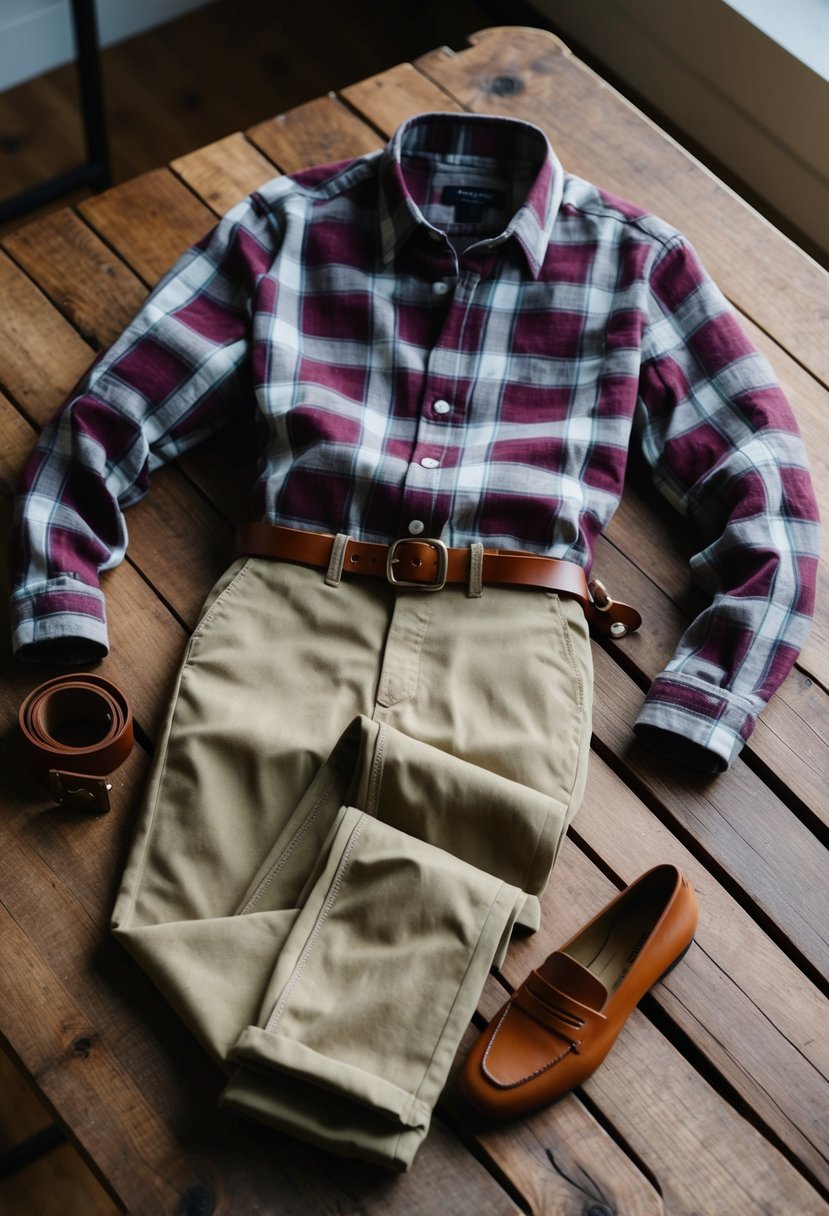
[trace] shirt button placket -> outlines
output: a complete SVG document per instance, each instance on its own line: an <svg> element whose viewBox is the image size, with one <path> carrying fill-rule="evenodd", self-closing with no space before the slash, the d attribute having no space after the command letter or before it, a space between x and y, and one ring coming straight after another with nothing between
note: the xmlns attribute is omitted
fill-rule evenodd
<svg viewBox="0 0 829 1216"><path fill-rule="evenodd" d="M446 337L456 330L460 321L456 313L458 306L464 311L468 308L474 289L474 283L468 282L462 284L453 277L433 280L430 290L433 299L444 301L448 307L440 335L428 355L422 409L418 431L414 438L416 448L434 446L435 435L428 435L428 424L447 420L456 407L435 392L436 387L430 385L430 366L433 356L446 346L451 349L452 341L446 342ZM442 460L433 456L414 457L411 469L418 467L425 470L438 470L441 466ZM410 535L422 535L427 526L423 519L415 518L407 524ZM403 497L406 502L408 488L418 485L417 475L413 473L413 482L407 477L403 487ZM417 497L420 501L427 486L421 481ZM436 491L433 491L432 502L437 505ZM423 506L415 506L415 510L421 513ZM457 274L457 263L453 272Z"/></svg>

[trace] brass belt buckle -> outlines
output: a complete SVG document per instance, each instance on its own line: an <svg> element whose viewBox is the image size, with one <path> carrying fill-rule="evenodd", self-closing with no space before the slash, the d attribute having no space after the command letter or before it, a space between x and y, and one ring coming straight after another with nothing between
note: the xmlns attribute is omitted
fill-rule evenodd
<svg viewBox="0 0 829 1216"><path fill-rule="evenodd" d="M110 810L109 792L112 787L104 777L51 769L48 774L49 789L57 804L76 810L96 810L103 813Z"/></svg>
<svg viewBox="0 0 829 1216"><path fill-rule="evenodd" d="M448 552L446 544L439 539L422 537L404 537L395 541L389 546L386 563L386 579L393 587L408 588L424 591L437 591L445 587L448 571ZM431 582L424 582L399 579L395 576L394 565L400 559L395 556L400 545L413 542L427 544L434 549L438 557L438 567L435 580Z"/></svg>

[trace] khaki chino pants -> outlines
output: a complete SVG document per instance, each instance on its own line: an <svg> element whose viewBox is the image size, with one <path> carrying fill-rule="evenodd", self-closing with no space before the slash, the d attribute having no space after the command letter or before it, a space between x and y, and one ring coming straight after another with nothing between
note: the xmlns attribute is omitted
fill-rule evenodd
<svg viewBox="0 0 829 1216"><path fill-rule="evenodd" d="M490 967L502 959L514 925L537 928L541 892L583 790L590 735L592 676L587 628L578 602L536 589L486 588L478 599L455 587L435 593L397 589L370 577L327 585L321 571L249 557L235 562L212 591L185 654L113 917L114 931L229 1075L221 1102L330 1149L405 1169L412 1162Z"/></svg>

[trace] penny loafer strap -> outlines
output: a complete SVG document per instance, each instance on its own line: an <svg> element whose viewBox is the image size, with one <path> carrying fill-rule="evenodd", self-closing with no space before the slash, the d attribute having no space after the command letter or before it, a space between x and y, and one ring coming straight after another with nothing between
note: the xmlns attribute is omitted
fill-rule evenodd
<svg viewBox="0 0 829 1216"><path fill-rule="evenodd" d="M530 1017L568 1042L577 1050L583 1037L597 1029L606 1019L603 1014L584 1005L548 984L536 971L528 979L516 992L513 998L514 1004Z"/></svg>

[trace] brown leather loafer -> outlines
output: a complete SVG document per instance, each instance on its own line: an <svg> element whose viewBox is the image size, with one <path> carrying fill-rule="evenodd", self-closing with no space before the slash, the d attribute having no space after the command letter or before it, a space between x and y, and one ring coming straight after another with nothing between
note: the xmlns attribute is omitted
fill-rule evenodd
<svg viewBox="0 0 829 1216"><path fill-rule="evenodd" d="M506 1117L521 1114L557 1100L589 1077L607 1055L625 1021L645 993L680 959L692 942L697 923L697 904L691 885L674 865L664 864L647 872L625 889L571 939L528 976L474 1044L461 1073L459 1087L466 1100L483 1114Z"/></svg>

